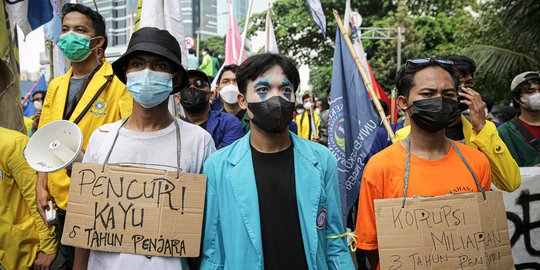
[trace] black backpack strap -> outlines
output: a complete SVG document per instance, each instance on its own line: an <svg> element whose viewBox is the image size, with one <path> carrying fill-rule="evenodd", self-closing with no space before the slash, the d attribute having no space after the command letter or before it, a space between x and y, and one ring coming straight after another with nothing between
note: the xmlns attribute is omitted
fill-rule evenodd
<svg viewBox="0 0 540 270"><path fill-rule="evenodd" d="M96 93L94 96L84 109L78 116L74 121L75 124L78 124L91 107L95 101L96 101L99 96L109 84L112 80L114 76L115 75L112 75L108 77L106 81Z"/></svg>
<svg viewBox="0 0 540 270"><path fill-rule="evenodd" d="M517 117L511 120L511 122L515 125L518 130L525 138L528 143L539 152L540 152L540 137L536 138L532 135L524 125L519 121Z"/></svg>

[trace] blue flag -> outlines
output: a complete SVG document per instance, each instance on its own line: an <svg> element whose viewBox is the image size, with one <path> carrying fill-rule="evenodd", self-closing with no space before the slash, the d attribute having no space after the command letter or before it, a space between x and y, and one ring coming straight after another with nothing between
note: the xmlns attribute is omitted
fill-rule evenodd
<svg viewBox="0 0 540 270"><path fill-rule="evenodd" d="M47 83L43 74L42 74L39 79L37 83L36 81L35 87L34 87L32 92L27 95L31 95L23 105L23 115L27 117L29 117L33 116L36 112L36 110L33 105L32 95L35 93L40 92L46 92L47 90Z"/></svg>
<svg viewBox="0 0 540 270"><path fill-rule="evenodd" d="M320 0L306 0L309 8L312 14L314 20L316 24L320 30L323 36L326 37L326 18L324 14Z"/></svg>
<svg viewBox="0 0 540 270"><path fill-rule="evenodd" d="M342 215L345 227L348 213L358 197L364 165L364 160L369 151L374 140L380 119L372 105L367 92L365 84L342 35L338 27L336 34L332 76L330 109L328 131L328 146L338 161L338 173L341 202Z"/></svg>
<svg viewBox="0 0 540 270"><path fill-rule="evenodd" d="M33 31L42 25L50 21L53 17L53 9L51 4L49 0L28 0L28 11L27 15L28 21Z"/></svg>

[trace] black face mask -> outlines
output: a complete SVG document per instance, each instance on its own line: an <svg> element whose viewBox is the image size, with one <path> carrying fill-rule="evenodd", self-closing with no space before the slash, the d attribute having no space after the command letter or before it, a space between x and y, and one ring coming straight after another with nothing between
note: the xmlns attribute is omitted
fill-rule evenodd
<svg viewBox="0 0 540 270"><path fill-rule="evenodd" d="M459 103L454 100L442 97L438 97L436 98L414 101L412 107L413 108L411 118L415 123L423 129L428 131L433 132L446 128L460 116Z"/></svg>
<svg viewBox="0 0 540 270"><path fill-rule="evenodd" d="M196 113L202 110L208 105L209 101L209 93L203 90L198 89L193 87L191 88L182 90L180 93L181 105L187 112L192 113Z"/></svg>
<svg viewBox="0 0 540 270"><path fill-rule="evenodd" d="M292 120L294 108L294 102L290 102L278 96L274 96L264 101L255 103L248 103L248 107L254 116L251 120L256 125L264 131L268 133L281 133L286 129Z"/></svg>

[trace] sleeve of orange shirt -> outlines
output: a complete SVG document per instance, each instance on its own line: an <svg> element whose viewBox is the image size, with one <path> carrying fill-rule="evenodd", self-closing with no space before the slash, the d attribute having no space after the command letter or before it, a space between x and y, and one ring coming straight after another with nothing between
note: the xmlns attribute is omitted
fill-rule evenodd
<svg viewBox="0 0 540 270"><path fill-rule="evenodd" d="M365 250L373 250L378 249L375 217L374 208L374 200L383 198L383 194L380 191L381 183L379 183L382 175L381 167L377 165L376 159L371 159L364 170L360 192L358 212L356 228L357 240L357 248Z"/></svg>

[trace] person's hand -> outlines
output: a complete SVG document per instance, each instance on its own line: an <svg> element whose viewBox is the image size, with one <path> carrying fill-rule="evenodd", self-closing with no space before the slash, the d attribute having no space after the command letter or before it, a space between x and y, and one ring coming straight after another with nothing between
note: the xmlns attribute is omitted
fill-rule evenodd
<svg viewBox="0 0 540 270"><path fill-rule="evenodd" d="M37 183L36 186L36 206L37 210L41 217L45 225L48 227L50 226L48 223L46 219L45 210L49 210L49 206L48 204L49 198L49 194L47 188L47 183L48 175L45 173L38 173L37 177L38 177ZM56 211L58 209L53 199L53 207Z"/></svg>
<svg viewBox="0 0 540 270"><path fill-rule="evenodd" d="M35 113L32 125L32 131L34 132L38 129L39 121L41 113L41 110L40 110Z"/></svg>
<svg viewBox="0 0 540 270"><path fill-rule="evenodd" d="M480 94L471 88L466 87L462 87L459 95L464 98L464 99L459 102L466 104L469 108L470 119L473 129L477 134L482 130L486 123L485 108L486 106L482 99Z"/></svg>
<svg viewBox="0 0 540 270"><path fill-rule="evenodd" d="M37 255L36 259L34 263L34 269L37 270L47 270L49 269L51 264L53 263L55 259L57 254L56 253L52 254L47 254L42 251L39 251Z"/></svg>

